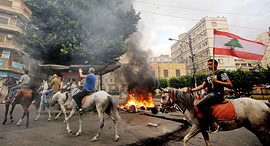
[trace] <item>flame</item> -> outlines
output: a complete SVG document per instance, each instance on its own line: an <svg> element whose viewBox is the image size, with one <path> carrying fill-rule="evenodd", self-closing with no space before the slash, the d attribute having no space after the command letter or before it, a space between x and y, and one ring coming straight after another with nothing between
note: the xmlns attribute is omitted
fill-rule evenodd
<svg viewBox="0 0 270 146"><path fill-rule="evenodd" d="M184 118L183 116L183 120L186 120L185 116Z"/></svg>
<svg viewBox="0 0 270 146"><path fill-rule="evenodd" d="M150 93L148 93L148 97L146 98L149 100L144 100L147 99L142 96L144 95L139 95L140 97L139 96L140 101L136 100L135 98L135 94L130 93L127 101L125 105L122 105L119 107L124 108L127 106L129 106L133 105L138 108L143 107L147 108L148 107L155 107L153 100L153 95Z"/></svg>
<svg viewBox="0 0 270 146"><path fill-rule="evenodd" d="M2 100L2 104L5 104L6 103L5 99L3 102Z"/></svg>
<svg viewBox="0 0 270 146"><path fill-rule="evenodd" d="M32 104L36 102L36 100L35 102L33 99Z"/></svg>

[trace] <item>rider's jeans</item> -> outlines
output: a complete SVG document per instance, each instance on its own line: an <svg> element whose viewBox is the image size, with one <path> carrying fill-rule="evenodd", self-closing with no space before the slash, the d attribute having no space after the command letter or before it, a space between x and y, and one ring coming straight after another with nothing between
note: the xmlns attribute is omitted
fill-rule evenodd
<svg viewBox="0 0 270 146"><path fill-rule="evenodd" d="M17 86L12 87L10 90L9 95L9 100L12 96L13 92L21 88L21 87L17 85Z"/></svg>
<svg viewBox="0 0 270 146"><path fill-rule="evenodd" d="M54 91L50 89L48 90L42 94L44 101L44 103L47 103L47 97L46 96L52 92Z"/></svg>

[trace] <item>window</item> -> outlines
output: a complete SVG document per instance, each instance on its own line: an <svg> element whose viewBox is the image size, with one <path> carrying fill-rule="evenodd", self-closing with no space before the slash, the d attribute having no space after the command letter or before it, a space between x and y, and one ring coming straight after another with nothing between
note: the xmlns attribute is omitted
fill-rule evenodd
<svg viewBox="0 0 270 146"><path fill-rule="evenodd" d="M0 42L4 42L5 40L5 35L0 35Z"/></svg>
<svg viewBox="0 0 270 146"><path fill-rule="evenodd" d="M218 62L222 64L223 63L223 59L218 59Z"/></svg>
<svg viewBox="0 0 270 146"><path fill-rule="evenodd" d="M168 77L168 70L164 70L164 77Z"/></svg>
<svg viewBox="0 0 270 146"><path fill-rule="evenodd" d="M112 79L110 79L110 83L112 83Z"/></svg>
<svg viewBox="0 0 270 146"><path fill-rule="evenodd" d="M180 70L176 70L176 77L180 77Z"/></svg>
<svg viewBox="0 0 270 146"><path fill-rule="evenodd" d="M22 23L20 23L20 27L22 30L26 30L26 26Z"/></svg>
<svg viewBox="0 0 270 146"><path fill-rule="evenodd" d="M217 26L217 23L216 22L212 22L212 26L215 27Z"/></svg>
<svg viewBox="0 0 270 146"><path fill-rule="evenodd" d="M0 17L0 22L1 24L5 24L8 25L9 19L10 18Z"/></svg>

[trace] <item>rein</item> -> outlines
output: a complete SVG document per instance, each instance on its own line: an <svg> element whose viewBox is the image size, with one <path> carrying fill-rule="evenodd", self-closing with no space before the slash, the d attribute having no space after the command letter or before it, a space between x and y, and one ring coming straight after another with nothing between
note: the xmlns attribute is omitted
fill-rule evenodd
<svg viewBox="0 0 270 146"><path fill-rule="evenodd" d="M166 103L160 102L160 103L164 105L168 104L170 99L172 99L172 102L174 102L173 97L173 93L171 88L171 93Z"/></svg>

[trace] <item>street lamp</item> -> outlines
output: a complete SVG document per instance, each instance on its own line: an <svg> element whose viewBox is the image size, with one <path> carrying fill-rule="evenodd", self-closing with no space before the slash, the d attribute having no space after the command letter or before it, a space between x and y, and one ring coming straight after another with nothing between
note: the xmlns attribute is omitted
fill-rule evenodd
<svg viewBox="0 0 270 146"><path fill-rule="evenodd" d="M169 38L170 41L175 41L184 43L188 44L188 45L190 49L191 54L191 58L193 66L194 79L195 85L195 89L197 86L196 71L195 65L194 61L195 63L194 58L193 52L192 49L191 38L189 35L188 40L189 38L189 42L179 40L175 39Z"/></svg>

